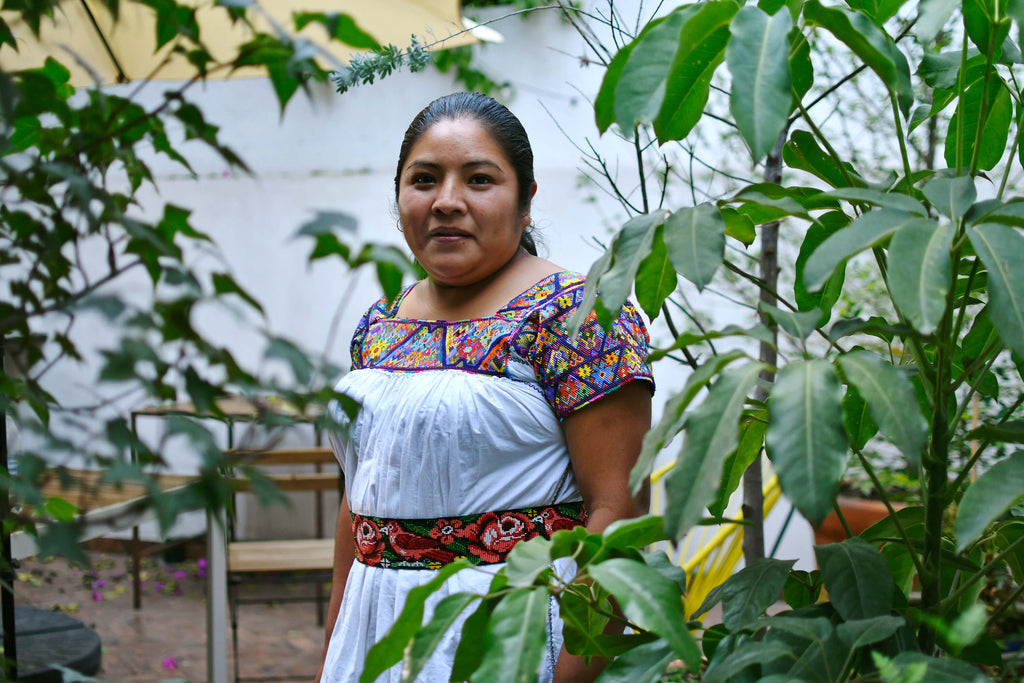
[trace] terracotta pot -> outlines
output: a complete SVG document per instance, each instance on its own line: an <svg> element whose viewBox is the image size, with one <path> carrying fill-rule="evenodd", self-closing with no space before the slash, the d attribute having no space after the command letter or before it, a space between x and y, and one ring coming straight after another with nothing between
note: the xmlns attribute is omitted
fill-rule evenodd
<svg viewBox="0 0 1024 683"><path fill-rule="evenodd" d="M854 535L858 535L872 525L888 516L888 511L883 502L879 500L860 498L840 495L837 499L837 503ZM848 535L833 510L815 530L815 545L844 541ZM896 509L904 506L901 504L893 504Z"/></svg>

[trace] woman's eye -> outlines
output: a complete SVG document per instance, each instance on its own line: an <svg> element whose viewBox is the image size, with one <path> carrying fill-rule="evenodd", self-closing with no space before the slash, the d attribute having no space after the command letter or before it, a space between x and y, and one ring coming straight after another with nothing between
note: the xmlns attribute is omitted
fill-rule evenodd
<svg viewBox="0 0 1024 683"><path fill-rule="evenodd" d="M434 182L433 176L429 174L418 174L412 177L412 183L416 185L424 184L428 184Z"/></svg>
<svg viewBox="0 0 1024 683"><path fill-rule="evenodd" d="M480 174L477 174L472 176L469 180L470 184L488 184L492 182L492 179L488 176Z"/></svg>

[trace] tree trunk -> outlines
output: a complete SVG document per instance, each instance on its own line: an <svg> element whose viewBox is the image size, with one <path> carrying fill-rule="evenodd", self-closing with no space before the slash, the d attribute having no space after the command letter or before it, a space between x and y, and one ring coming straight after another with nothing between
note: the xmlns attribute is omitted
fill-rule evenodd
<svg viewBox="0 0 1024 683"><path fill-rule="evenodd" d="M743 518L751 524L744 528L743 549L745 563L749 564L765 557L764 526L764 502L761 458L759 456L747 469L743 477ZM773 221L762 226L760 233L759 275L764 284L760 292L760 302L776 305L776 298L772 293L777 291L778 270L778 241L779 221ZM782 131L773 149L766 158L764 180L778 185L782 180L782 148L787 137L788 128ZM760 343L759 360L770 367L775 367L777 359L774 342L777 338L777 332L772 325L773 343ZM767 383L774 381L774 372L765 369L760 376ZM767 391L762 387L758 387L756 395L757 400L764 401L767 397ZM761 315L761 323L768 324L767 320Z"/></svg>

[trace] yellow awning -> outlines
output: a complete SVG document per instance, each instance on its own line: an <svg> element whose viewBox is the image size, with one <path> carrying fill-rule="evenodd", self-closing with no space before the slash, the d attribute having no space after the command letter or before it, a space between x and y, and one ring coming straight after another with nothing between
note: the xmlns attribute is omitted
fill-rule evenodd
<svg viewBox="0 0 1024 683"><path fill-rule="evenodd" d="M191 78L196 70L183 56L171 53L175 40L154 53L156 26L156 12L138 2L121 2L119 19L116 23L101 1L95 0L66 0L56 9L53 21L43 19L39 41L14 11L2 13L19 43L17 53L7 45L0 47L0 70L11 71L41 66L47 56L53 56L70 69L72 85L107 84L150 77L170 80ZM340 13L350 15L359 27L381 43L406 47L414 34L426 43L444 40L438 47L450 48L477 41L463 22L459 0L262 0L259 4L263 12L250 11L254 24L260 32L274 33L273 23L290 31L294 25L292 15L297 12ZM217 62L224 63L233 60L239 46L251 39L251 30L242 22L232 23L226 10L207 0L195 3L201 40ZM307 25L299 35L324 48L339 62L346 63L357 49L337 42L330 42L323 26L319 23ZM225 68L212 75L217 77L262 75L258 68L246 68L230 73ZM125 75L120 75L103 42L104 38ZM334 65L321 58L321 66L330 69Z"/></svg>

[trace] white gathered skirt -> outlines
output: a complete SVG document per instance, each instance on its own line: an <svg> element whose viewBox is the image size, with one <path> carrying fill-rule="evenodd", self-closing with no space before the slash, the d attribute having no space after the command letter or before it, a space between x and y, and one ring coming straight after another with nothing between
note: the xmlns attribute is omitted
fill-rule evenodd
<svg viewBox="0 0 1024 683"><path fill-rule="evenodd" d="M357 369L344 376L336 388L363 404L346 437L332 441L345 475L346 493L352 513L389 518L426 518L459 516L580 500L561 427L528 365L510 363L509 372L515 379L450 369L397 372L374 369ZM427 583L437 574L433 571L370 567L356 561L349 575L340 614L330 640L321 683L356 683L368 652L391 628L411 588ZM485 593L500 563L460 571L427 601L426 620L439 600L455 592ZM417 680L426 683L447 683L462 624L461 619L446 635ZM546 658L537 680L551 680L550 666L561 647L561 623L554 614ZM401 665L394 666L377 680L393 683L401 680ZM342 425L348 420L335 404L330 412Z"/></svg>

